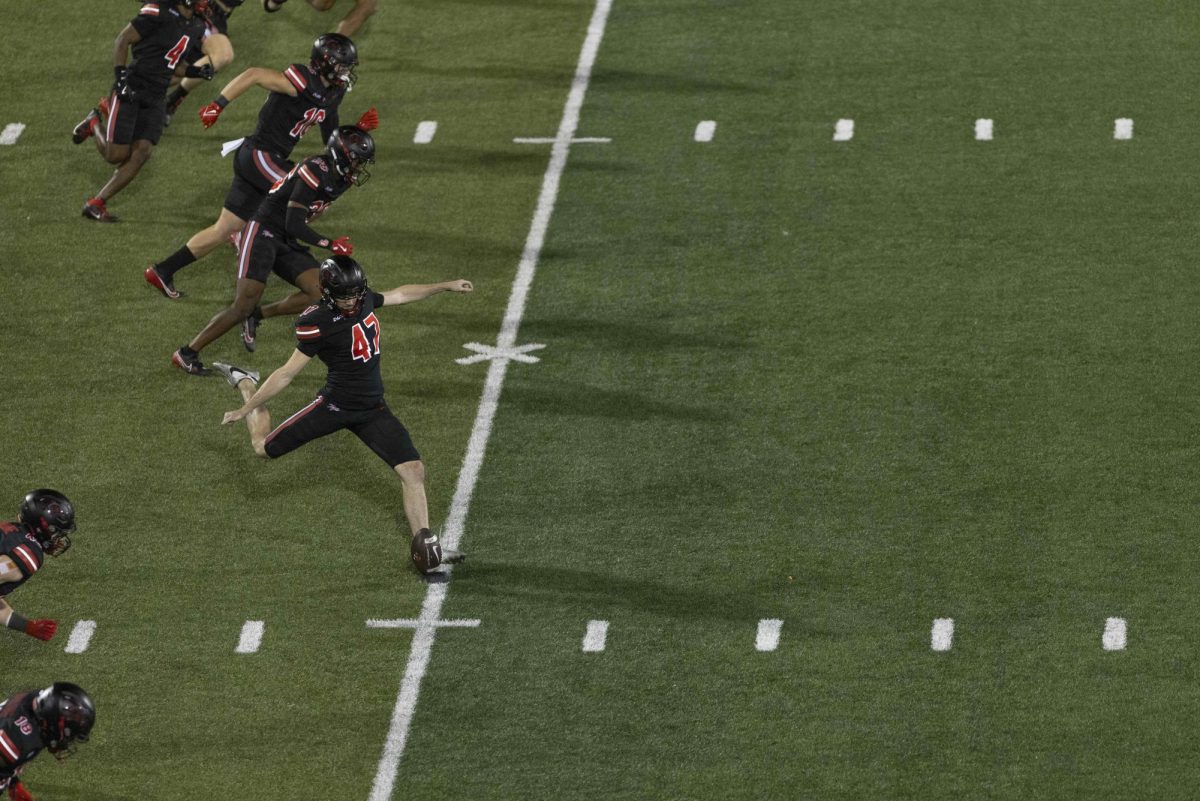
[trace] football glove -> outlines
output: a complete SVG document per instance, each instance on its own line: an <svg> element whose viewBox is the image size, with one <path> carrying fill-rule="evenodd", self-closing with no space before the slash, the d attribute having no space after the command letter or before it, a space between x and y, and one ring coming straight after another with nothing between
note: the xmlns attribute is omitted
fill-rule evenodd
<svg viewBox="0 0 1200 801"><path fill-rule="evenodd" d="M185 69L184 75L188 78L200 78L207 81L212 80L215 74L215 71L211 64L206 64L200 66L190 65Z"/></svg>
<svg viewBox="0 0 1200 801"><path fill-rule="evenodd" d="M199 116L205 129L212 127L216 122L223 109L214 101L203 107L199 112Z"/></svg>
<svg viewBox="0 0 1200 801"><path fill-rule="evenodd" d="M11 801L34 801L33 797L22 783L18 781L14 781L9 787L9 794Z"/></svg>
<svg viewBox="0 0 1200 801"><path fill-rule="evenodd" d="M335 255L352 255L353 251L353 246L348 236L342 236L331 241L330 248L331 252Z"/></svg>
<svg viewBox="0 0 1200 801"><path fill-rule="evenodd" d="M371 131L377 128L379 124L379 119L377 111L375 107L371 107L368 111L363 114L357 122L355 126L365 131Z"/></svg>
<svg viewBox="0 0 1200 801"><path fill-rule="evenodd" d="M31 636L44 641L48 641L53 638L57 630L58 625L56 621L49 619L28 620L25 629L25 633Z"/></svg>
<svg viewBox="0 0 1200 801"><path fill-rule="evenodd" d="M138 92L129 85L130 76L126 65L114 66L114 74L115 78L112 90L115 93L122 99L131 102L136 101Z"/></svg>

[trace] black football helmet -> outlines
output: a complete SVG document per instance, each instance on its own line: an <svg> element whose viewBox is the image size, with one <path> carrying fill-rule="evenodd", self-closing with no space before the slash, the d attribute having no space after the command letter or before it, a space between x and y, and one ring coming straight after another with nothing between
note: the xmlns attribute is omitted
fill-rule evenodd
<svg viewBox="0 0 1200 801"><path fill-rule="evenodd" d="M210 10L209 0L176 0L176 4L192 9L195 15L208 18Z"/></svg>
<svg viewBox="0 0 1200 801"><path fill-rule="evenodd" d="M64 759L73 752L72 744L87 742L95 720L95 709L91 697L80 686L67 682L57 682L37 693L33 706L34 716L40 721L42 738L48 750L58 759Z"/></svg>
<svg viewBox="0 0 1200 801"><path fill-rule="evenodd" d="M356 80L354 67L358 65L357 49L349 37L336 33L327 33L317 38L313 45L311 55L311 67L328 82L336 86L341 86L350 92Z"/></svg>
<svg viewBox="0 0 1200 801"><path fill-rule="evenodd" d="M364 272L356 260L348 256L337 255L326 259L319 265L319 278L323 299L338 311L349 317L357 314L368 287Z"/></svg>
<svg viewBox="0 0 1200 801"><path fill-rule="evenodd" d="M36 489L28 493L22 501L19 511L19 519L39 542L46 553L52 556L62 555L72 544L69 535L76 529L74 508L70 501L60 492L50 489Z"/></svg>
<svg viewBox="0 0 1200 801"><path fill-rule="evenodd" d="M366 166L374 163L375 145L371 135L357 126L348 125L339 127L330 135L327 145L327 156L339 174L358 187L365 183L370 176Z"/></svg>

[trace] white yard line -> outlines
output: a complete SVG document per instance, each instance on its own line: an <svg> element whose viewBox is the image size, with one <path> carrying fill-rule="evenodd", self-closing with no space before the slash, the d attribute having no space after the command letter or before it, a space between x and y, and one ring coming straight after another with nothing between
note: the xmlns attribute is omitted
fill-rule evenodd
<svg viewBox="0 0 1200 801"><path fill-rule="evenodd" d="M66 653L77 654L86 651L95 632L97 625L95 621L89 620L80 620L75 625L72 630L64 650Z"/></svg>
<svg viewBox="0 0 1200 801"><path fill-rule="evenodd" d="M711 142L715 133L717 123L713 119L699 122L696 127L693 139L697 142Z"/></svg>
<svg viewBox="0 0 1200 801"><path fill-rule="evenodd" d="M1124 650L1127 643L1127 627L1125 619L1117 617L1111 617L1106 620L1105 629L1102 638L1102 645L1105 651L1110 651Z"/></svg>
<svg viewBox="0 0 1200 801"><path fill-rule="evenodd" d="M368 619L365 625L369 628L380 628L384 629L397 628L415 628L431 624L419 619ZM482 622L478 619L452 619L450 620L440 620L433 624L437 627L466 628L472 628L479 627Z"/></svg>
<svg viewBox="0 0 1200 801"><path fill-rule="evenodd" d="M931 646L932 650L942 652L951 650L953 641L954 627L954 623L953 619L947 618L934 619L931 634Z"/></svg>
<svg viewBox="0 0 1200 801"><path fill-rule="evenodd" d="M257 621L249 620L244 623L235 652L241 654L250 654L255 653L259 650L264 633L265 627L265 621Z"/></svg>
<svg viewBox="0 0 1200 801"><path fill-rule="evenodd" d="M979 141L992 141L993 137L993 119L980 118L975 121L975 139Z"/></svg>
<svg viewBox="0 0 1200 801"><path fill-rule="evenodd" d="M613 0L597 0L567 99L526 242L496 345L498 349L510 349L514 346L530 288L556 201L560 180L566 166L571 141L578 127L580 114ZM430 583L418 619L429 624L417 627L370 795L370 801L390 801L418 700L422 678L428 666L442 606L449 587L449 583ZM483 461L509 360L501 358L491 361L461 470L441 538L446 548L456 549L463 533L471 499Z"/></svg>
<svg viewBox="0 0 1200 801"><path fill-rule="evenodd" d="M761 619L758 624L755 647L758 652L768 652L776 650L779 644L783 619Z"/></svg>
<svg viewBox="0 0 1200 801"><path fill-rule="evenodd" d="M553 144L558 140L553 137L514 137L513 142L519 144ZM571 144L608 144L612 142L611 137L576 137L571 140Z"/></svg>
<svg viewBox="0 0 1200 801"><path fill-rule="evenodd" d="M833 139L835 141L848 141L852 139L854 134L854 120L850 119L839 119L836 124Z"/></svg>
<svg viewBox="0 0 1200 801"><path fill-rule="evenodd" d="M0 145L7 146L15 145L27 126L22 123L8 123L0 134Z"/></svg>
<svg viewBox="0 0 1200 801"><path fill-rule="evenodd" d="M437 129L437 121L421 121L417 127L414 137L413 142L417 144L429 144L433 139Z"/></svg>
<svg viewBox="0 0 1200 801"><path fill-rule="evenodd" d="M593 620L588 622L584 637L582 643L582 651L586 653L593 653L602 652L605 650L608 625L608 621L597 620Z"/></svg>
<svg viewBox="0 0 1200 801"><path fill-rule="evenodd" d="M1130 118L1117 118L1114 123L1114 139L1121 140L1128 140L1132 138L1133 134L1133 127L1134 121Z"/></svg>

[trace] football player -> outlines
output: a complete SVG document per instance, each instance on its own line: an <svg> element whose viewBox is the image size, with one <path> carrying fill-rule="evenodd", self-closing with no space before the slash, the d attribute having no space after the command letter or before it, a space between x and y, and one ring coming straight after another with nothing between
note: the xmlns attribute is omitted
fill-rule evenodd
<svg viewBox="0 0 1200 801"><path fill-rule="evenodd" d="M336 32L349 36L353 36L365 21L378 10L378 0L354 0L354 6L336 27ZM322 12L330 10L337 0L308 0L309 4L315 9ZM268 13L276 13L287 0L263 0L263 8Z"/></svg>
<svg viewBox="0 0 1200 801"><path fill-rule="evenodd" d="M147 0L137 15L117 36L113 53L115 80L110 94L73 129L72 141L79 144L91 137L105 161L118 167L96 196L85 202L82 213L85 218L101 222L116 222L118 218L107 211L106 202L130 183L150 157L163 131L165 111L165 92L173 74L208 80L213 77L212 65L191 65L185 60L189 48L207 34L205 18L209 0ZM126 64L131 50L134 61Z"/></svg>
<svg viewBox="0 0 1200 801"><path fill-rule="evenodd" d="M216 100L200 111L203 126L211 127L229 103L255 85L270 91L260 110L254 133L241 140L233 159L233 179L217 221L192 236L182 248L144 270L144 279L169 299L178 299L183 294L174 288L173 277L180 269L207 255L226 240L240 235L271 187L280 181L294 166L290 156L298 141L315 125L319 126L325 142L339 126L339 105L354 83L357 52L351 39L337 34L324 34L313 43L310 64L294 63L283 72L254 67L241 73L222 89ZM359 121L359 126L369 131L379 124L373 107Z"/></svg>
<svg viewBox="0 0 1200 801"><path fill-rule="evenodd" d="M208 35L204 37L200 47L204 57L194 62L198 67L205 63L211 64L214 72L218 73L234 59L234 51L228 35L228 18L245 0L209 0L208 27ZM172 84L177 84L166 100L166 114L164 124L169 126L176 111L191 91L201 84L202 78L172 79Z"/></svg>
<svg viewBox="0 0 1200 801"><path fill-rule="evenodd" d="M322 300L299 316L295 324L296 347L288 361L269 376L256 391L258 376L228 364L214 364L241 393L244 405L223 415L223 425L245 418L255 453L263 457L278 458L313 440L346 428L353 433L400 476L404 511L411 530L410 553L417 568L424 574L442 563L460 561L463 554L442 549L436 536L430 533L424 482L425 468L406 428L386 405L380 368L381 324L376 313L381 307L416 302L441 292L469 293L473 288L471 282L462 279L433 284L404 285L381 294L370 290L360 265L349 256L333 256L322 263L319 271ZM326 384L314 399L271 431L269 414L264 404L288 386L315 356L328 367Z"/></svg>
<svg viewBox="0 0 1200 801"><path fill-rule="evenodd" d="M28 620L15 612L4 598L9 595L41 568L46 554L57 557L71 546L70 534L75 531L75 512L72 504L62 493L49 489L36 489L26 494L19 508L19 520L15 522L0 522L0 624L45 641L51 640L57 630L57 621L47 619Z"/></svg>
<svg viewBox="0 0 1200 801"><path fill-rule="evenodd" d="M19 778L25 768L44 748L61 761L74 752L73 744L87 742L95 722L95 706L88 693L76 684L65 682L56 682L44 689L20 692L0 702L0 792L7 789L11 801L33 801L33 797Z"/></svg>
<svg viewBox="0 0 1200 801"><path fill-rule="evenodd" d="M374 162L375 145L370 135L356 126L341 126L332 133L325 153L309 158L292 168L269 192L243 233L238 262L238 278L234 304L217 313L195 339L172 354L172 363L190 375L209 375L198 355L203 348L243 321L252 321L242 334L247 349L254 350L257 321L277 315L295 315L321 297L317 262L306 245L329 250L336 255L349 255L354 249L348 236L332 237L316 232L308 225L350 187L363 184L369 176L366 166ZM258 307L268 277L273 272L301 290L267 307Z"/></svg>

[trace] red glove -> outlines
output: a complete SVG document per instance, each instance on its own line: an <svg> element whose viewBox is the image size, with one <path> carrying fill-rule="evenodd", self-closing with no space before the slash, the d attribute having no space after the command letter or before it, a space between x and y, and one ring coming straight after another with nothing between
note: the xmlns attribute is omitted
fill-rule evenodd
<svg viewBox="0 0 1200 801"><path fill-rule="evenodd" d="M372 107L362 115L356 124L356 126L365 131L370 131L376 129L379 124L379 120L377 111L375 107Z"/></svg>
<svg viewBox="0 0 1200 801"><path fill-rule="evenodd" d="M25 629L25 633L31 636L44 641L49 641L55 635L58 625L56 621L49 619L28 620Z"/></svg>
<svg viewBox="0 0 1200 801"><path fill-rule="evenodd" d="M330 249L334 255L352 255L353 251L353 246L348 236L343 236L335 239L331 242Z"/></svg>
<svg viewBox="0 0 1200 801"><path fill-rule="evenodd" d="M223 109L216 103L216 102L212 102L201 109L199 113L200 118L205 129L212 127L216 122Z"/></svg>
<svg viewBox="0 0 1200 801"><path fill-rule="evenodd" d="M9 794L11 801L34 801L33 797L21 782L16 781L9 786Z"/></svg>

